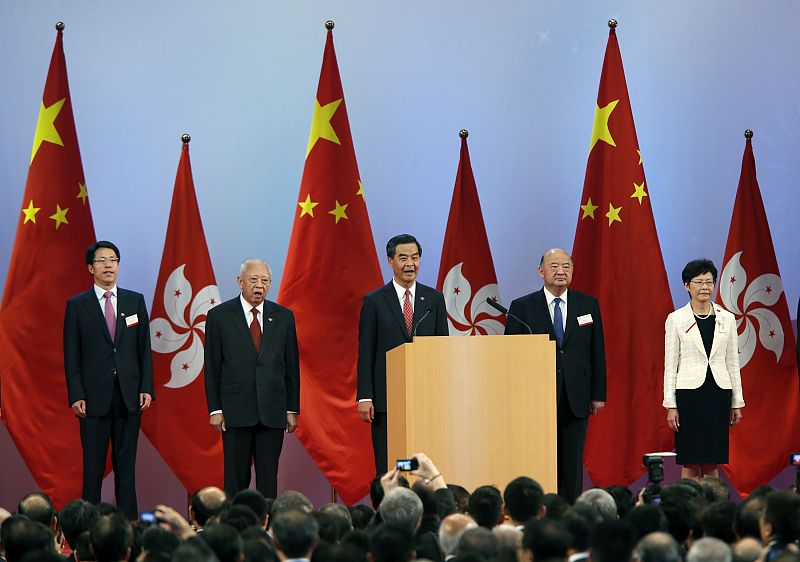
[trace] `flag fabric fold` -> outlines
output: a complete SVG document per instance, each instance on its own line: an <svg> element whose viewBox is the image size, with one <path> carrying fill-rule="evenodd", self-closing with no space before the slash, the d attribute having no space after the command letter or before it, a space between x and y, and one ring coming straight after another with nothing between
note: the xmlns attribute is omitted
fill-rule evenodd
<svg viewBox="0 0 800 562"><path fill-rule="evenodd" d="M450 335L495 335L504 333L505 318L498 311L486 303L487 297L501 304L495 270L470 159L466 131L461 131L460 157L442 251L437 288L445 297Z"/></svg>
<svg viewBox="0 0 800 562"><path fill-rule="evenodd" d="M719 276L717 302L736 316L737 322L740 366L745 407L741 424L731 430L729 462L724 469L737 491L744 496L761 484L765 484L787 466L790 453L800 451L800 395L793 329L764 206L757 179L752 140L748 137L745 145L739 182L723 262Z"/></svg>
<svg viewBox="0 0 800 562"><path fill-rule="evenodd" d="M150 326L154 379L158 397L142 420L142 430L180 480L189 493L210 485L223 487L223 460L220 434L211 427L206 404L203 370L206 314L210 308L221 302L205 237L192 175L188 141L184 142L178 166L161 264L152 305Z"/></svg>
<svg viewBox="0 0 800 562"><path fill-rule="evenodd" d="M369 426L358 418L356 404L356 374L359 312L363 296L381 285L382 280L354 149L332 35L328 30L295 218L278 299L281 304L292 309L296 317L301 364L301 413L297 436L326 477L346 503L354 503L368 493L369 484L375 474Z"/></svg>
<svg viewBox="0 0 800 562"><path fill-rule="evenodd" d="M675 444L661 404L663 394L664 322L673 307L657 234L630 102L616 32L613 26L609 35L600 82L573 251L574 271L572 288L598 297L603 316L608 379L608 402L606 408L591 419L586 442L585 463L594 486L629 485L643 473L642 457L645 453L672 449Z"/></svg>
<svg viewBox="0 0 800 562"><path fill-rule="evenodd" d="M0 366L0 381L2 385L2 415L11 436L40 489L52 497L57 508L80 496L82 481L81 447L78 422L68 405L63 356L63 323L66 299L92 286L84 261L85 248L96 240L71 103L63 44L63 33L59 28L41 101L21 211L0 310L0 327L5 333L5 348Z"/></svg>

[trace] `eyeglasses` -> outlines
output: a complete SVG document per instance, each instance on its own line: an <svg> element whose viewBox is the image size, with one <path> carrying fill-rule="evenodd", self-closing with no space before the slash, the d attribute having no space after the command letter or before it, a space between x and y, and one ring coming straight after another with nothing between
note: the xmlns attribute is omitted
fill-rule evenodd
<svg viewBox="0 0 800 562"><path fill-rule="evenodd" d="M713 287L714 285L714 281L698 281L692 280L691 284L698 288L707 287Z"/></svg>
<svg viewBox="0 0 800 562"><path fill-rule="evenodd" d="M104 265L109 262L112 266L113 265L117 264L120 260L119 259L115 257L109 258L101 257L103 258L98 258L93 260L93 264Z"/></svg>

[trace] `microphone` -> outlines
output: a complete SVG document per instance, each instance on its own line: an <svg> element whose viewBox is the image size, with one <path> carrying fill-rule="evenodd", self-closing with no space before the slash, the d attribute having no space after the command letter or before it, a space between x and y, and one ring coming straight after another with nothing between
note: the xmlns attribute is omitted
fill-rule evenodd
<svg viewBox="0 0 800 562"><path fill-rule="evenodd" d="M415 336L416 337L419 326L426 317L430 314L431 310L430 308L426 310L426 311L416 324L413 331L412 336L412 340Z"/></svg>
<svg viewBox="0 0 800 562"><path fill-rule="evenodd" d="M487 304L501 313L506 315L509 317L514 319L524 326L527 330L529 334L532 334L532 330L530 326L518 317L510 312L503 306L495 301L491 297L487 297L486 300Z"/></svg>

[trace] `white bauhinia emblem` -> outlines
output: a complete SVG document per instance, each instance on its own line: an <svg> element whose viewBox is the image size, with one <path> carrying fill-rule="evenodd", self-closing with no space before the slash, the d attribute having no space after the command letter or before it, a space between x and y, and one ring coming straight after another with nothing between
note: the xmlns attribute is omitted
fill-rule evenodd
<svg viewBox="0 0 800 562"><path fill-rule="evenodd" d="M784 350L784 332L778 316L768 308L758 307L759 304L769 307L775 304L783 293L782 279L776 274L762 274L747 285L747 274L741 264L741 251L735 254L724 266L720 281L719 293L725 307L736 316L740 362L740 368L744 367L752 357L758 342L765 348L773 352L778 362ZM741 309L739 305L739 299L743 290L744 296Z"/></svg>
<svg viewBox="0 0 800 562"><path fill-rule="evenodd" d="M188 385L194 381L204 367L204 348L203 339L205 331L205 320L208 310L220 302L220 295L217 285L209 285L200 290L193 298L191 283L186 278L184 272L186 263L176 268L170 275L164 288L163 301L168 320L163 318L153 318L150 323L152 350L157 353L170 354L175 352L170 365L171 378L164 386L171 388L180 388ZM189 323L186 322L186 311L189 305Z"/></svg>
<svg viewBox="0 0 800 562"><path fill-rule="evenodd" d="M504 326L498 319L501 315L498 311L487 304L486 299L490 298L500 304L498 285L494 283L483 286L473 296L471 286L468 280L462 273L463 261L449 270L444 281L443 288L448 315L449 331L450 335L470 335L477 334L494 335L503 334ZM469 313L466 312L469 305Z"/></svg>

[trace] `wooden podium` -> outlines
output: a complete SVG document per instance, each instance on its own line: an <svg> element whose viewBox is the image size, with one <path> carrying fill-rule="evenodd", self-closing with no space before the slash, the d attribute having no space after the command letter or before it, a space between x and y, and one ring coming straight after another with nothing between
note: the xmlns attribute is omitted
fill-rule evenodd
<svg viewBox="0 0 800 562"><path fill-rule="evenodd" d="M471 491L482 485L493 484L502 490L510 480L523 475L534 477L548 493L557 491L556 452L556 430L555 345L546 335L510 335L506 336L482 336L420 337L387 353L387 405L389 470L393 469L395 461L421 451L431 458L448 483L459 484Z"/></svg>

